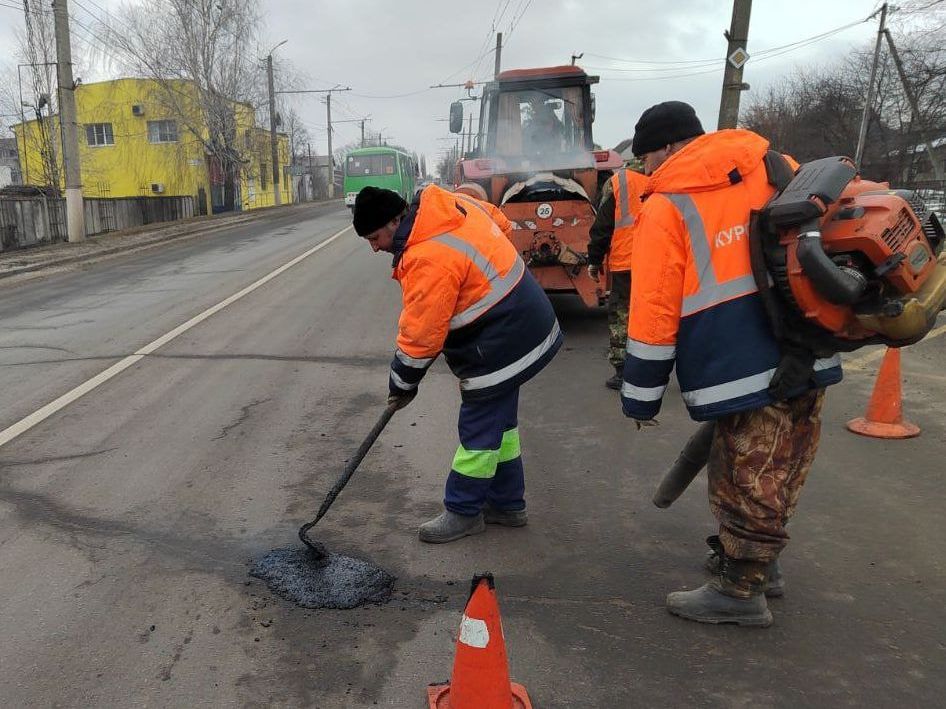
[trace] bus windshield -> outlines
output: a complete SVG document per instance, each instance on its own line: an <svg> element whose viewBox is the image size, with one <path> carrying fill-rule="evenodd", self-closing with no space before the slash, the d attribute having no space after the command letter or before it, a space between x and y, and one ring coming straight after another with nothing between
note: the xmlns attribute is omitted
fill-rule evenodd
<svg viewBox="0 0 946 709"><path fill-rule="evenodd" d="M398 174L396 156L392 154L361 154L348 156L346 163L346 175L351 176L370 176L393 175Z"/></svg>

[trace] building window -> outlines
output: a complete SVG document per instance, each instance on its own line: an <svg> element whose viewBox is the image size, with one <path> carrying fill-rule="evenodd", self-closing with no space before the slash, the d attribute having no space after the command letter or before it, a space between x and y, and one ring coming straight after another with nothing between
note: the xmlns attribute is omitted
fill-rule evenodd
<svg viewBox="0 0 946 709"><path fill-rule="evenodd" d="M114 137L111 123L96 123L86 125L87 142L89 146L95 146L114 145Z"/></svg>
<svg viewBox="0 0 946 709"><path fill-rule="evenodd" d="M261 163L260 176L260 185L262 190L267 190L268 188L267 171L268 167L266 163Z"/></svg>
<svg viewBox="0 0 946 709"><path fill-rule="evenodd" d="M148 131L148 139L150 143L172 143L178 141L178 133L176 121L172 120L160 120L156 121L147 121Z"/></svg>

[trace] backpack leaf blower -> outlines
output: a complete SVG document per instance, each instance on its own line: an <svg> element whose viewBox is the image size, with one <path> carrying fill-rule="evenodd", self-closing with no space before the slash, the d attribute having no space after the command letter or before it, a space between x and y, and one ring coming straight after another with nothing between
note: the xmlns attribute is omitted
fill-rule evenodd
<svg viewBox="0 0 946 709"><path fill-rule="evenodd" d="M793 174L785 158L771 150L764 159L770 183L779 190L760 212L753 214L750 225L750 255L753 273L783 355L778 372L790 374L779 381L785 391L805 390L814 359L874 344L901 347L918 342L930 331L946 301L946 236L938 218L914 192L862 179L850 158L829 157L804 164ZM707 462L713 437L714 422L705 422L691 438L653 496L657 507L667 507L678 498Z"/></svg>

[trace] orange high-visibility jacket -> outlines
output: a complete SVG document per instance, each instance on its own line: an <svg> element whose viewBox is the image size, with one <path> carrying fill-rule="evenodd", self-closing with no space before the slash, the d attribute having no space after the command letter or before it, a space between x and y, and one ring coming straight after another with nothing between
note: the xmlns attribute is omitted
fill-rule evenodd
<svg viewBox="0 0 946 709"><path fill-rule="evenodd" d="M631 269L633 227L637 216L643 208L641 197L649 180L645 175L629 169L622 169L610 178L611 186L615 201L614 230L611 239L611 249L608 263L610 271L627 271Z"/></svg>
<svg viewBox="0 0 946 709"><path fill-rule="evenodd" d="M753 277L750 263L749 226L751 211L760 209L774 193L763 161L770 144L762 137L747 130L725 130L701 136L670 157L651 177L633 240L631 297L622 401L625 414L641 421L656 416L674 363L683 398L693 419L706 420L767 405L773 401L767 389L782 356ZM816 361L810 387L825 386L841 380L840 359L834 357Z"/></svg>
<svg viewBox="0 0 946 709"><path fill-rule="evenodd" d="M393 393L414 389L434 359L443 352L452 371L458 377L464 400L487 399L502 394L532 377L549 362L562 343L561 330L547 296L528 271L515 248L482 206L431 184L425 189L401 226L410 230L401 253L395 253L394 278L400 282L404 305L399 321L396 353L391 366L390 387Z"/></svg>
<svg viewBox="0 0 946 709"><path fill-rule="evenodd" d="M466 203L471 205L487 214L500 228L507 237L510 235L513 229L512 223L505 215L500 208L487 201L484 201L463 193L453 193L455 197Z"/></svg>

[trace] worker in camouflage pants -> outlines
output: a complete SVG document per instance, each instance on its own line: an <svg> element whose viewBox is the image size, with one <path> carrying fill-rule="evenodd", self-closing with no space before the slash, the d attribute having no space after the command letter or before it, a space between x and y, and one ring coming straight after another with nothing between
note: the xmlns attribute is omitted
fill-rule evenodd
<svg viewBox="0 0 946 709"><path fill-rule="evenodd" d="M640 213L642 206L640 196L648 179L638 171L627 168L619 170L603 185L601 203L597 211L595 221L589 232L588 255L588 276L597 283L606 257L611 276L611 283L607 304L609 331L608 360L615 373L606 380L606 387L620 391L623 380L623 369L626 350L628 318L631 284L630 262L632 250L632 238L636 215Z"/></svg>
<svg viewBox="0 0 946 709"><path fill-rule="evenodd" d="M710 506L719 523L719 538L729 556L739 559L751 559L773 565L788 540L785 524L792 515L811 466L819 443L824 389L815 389L795 398L716 419L713 443L707 467Z"/></svg>
<svg viewBox="0 0 946 709"><path fill-rule="evenodd" d="M619 272L612 273L612 283L607 305L609 336L608 361L616 372L616 376L621 377L617 373L622 372L626 353L631 275L629 271Z"/></svg>

